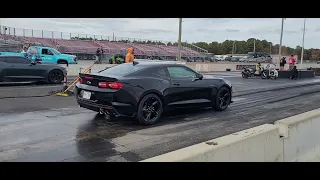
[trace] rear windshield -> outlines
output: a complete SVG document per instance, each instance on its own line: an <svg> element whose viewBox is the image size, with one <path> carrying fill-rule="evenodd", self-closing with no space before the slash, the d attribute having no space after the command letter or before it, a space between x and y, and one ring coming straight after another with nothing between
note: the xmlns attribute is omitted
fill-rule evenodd
<svg viewBox="0 0 320 180"><path fill-rule="evenodd" d="M139 70L144 68L144 66L140 65L134 65L131 63L126 63L118 65L117 65L107 69L101 72L100 73L106 76L111 75L123 76Z"/></svg>

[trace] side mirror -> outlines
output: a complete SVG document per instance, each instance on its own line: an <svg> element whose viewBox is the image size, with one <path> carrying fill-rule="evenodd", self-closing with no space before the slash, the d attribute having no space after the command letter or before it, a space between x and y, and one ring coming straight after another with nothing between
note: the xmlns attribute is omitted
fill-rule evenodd
<svg viewBox="0 0 320 180"><path fill-rule="evenodd" d="M196 78L192 81L202 80L203 79L203 75L201 74L197 74Z"/></svg>
<svg viewBox="0 0 320 180"><path fill-rule="evenodd" d="M202 74L198 74L198 77L196 77L200 80L204 79L203 78L203 75Z"/></svg>

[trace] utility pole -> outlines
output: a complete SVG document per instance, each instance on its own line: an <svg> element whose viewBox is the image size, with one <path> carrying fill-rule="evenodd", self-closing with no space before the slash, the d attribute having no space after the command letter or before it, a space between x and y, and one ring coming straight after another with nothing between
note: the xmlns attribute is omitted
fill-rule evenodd
<svg viewBox="0 0 320 180"><path fill-rule="evenodd" d="M304 50L304 46L305 32L306 18L304 18L304 25L303 32L302 45L301 58L301 65L303 62Z"/></svg>
<svg viewBox="0 0 320 180"><path fill-rule="evenodd" d="M254 53L256 48L255 43L255 38L254 40Z"/></svg>
<svg viewBox="0 0 320 180"><path fill-rule="evenodd" d="M233 42L232 51L232 57L234 55L235 49L235 45L236 41Z"/></svg>
<svg viewBox="0 0 320 180"><path fill-rule="evenodd" d="M181 59L181 43L182 29L182 18L179 18L179 29L178 44L178 57L177 59L180 63Z"/></svg>
<svg viewBox="0 0 320 180"><path fill-rule="evenodd" d="M270 56L272 53L272 43L270 43Z"/></svg>
<svg viewBox="0 0 320 180"><path fill-rule="evenodd" d="M277 64L279 64L282 52L281 53L282 49L282 44L283 32L284 22L285 18L282 18L281 32L280 37L279 53L278 61Z"/></svg>

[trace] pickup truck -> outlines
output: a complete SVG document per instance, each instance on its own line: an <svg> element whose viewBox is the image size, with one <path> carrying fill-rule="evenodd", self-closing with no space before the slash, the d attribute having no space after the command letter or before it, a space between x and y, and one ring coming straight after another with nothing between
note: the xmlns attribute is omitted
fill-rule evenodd
<svg viewBox="0 0 320 180"><path fill-rule="evenodd" d="M34 46L30 46L27 51L26 53L6 52L0 52L0 57L1 55L12 56L20 56L25 57L32 60L33 61L38 61L51 63L60 64L67 64L65 65L73 64L77 64L77 57L73 55L65 54L63 54L56 50L50 47Z"/></svg>

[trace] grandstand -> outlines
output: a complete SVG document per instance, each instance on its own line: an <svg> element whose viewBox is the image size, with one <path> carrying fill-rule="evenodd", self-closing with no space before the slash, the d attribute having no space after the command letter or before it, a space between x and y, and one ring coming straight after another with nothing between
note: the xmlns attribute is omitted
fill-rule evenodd
<svg viewBox="0 0 320 180"><path fill-rule="evenodd" d="M148 59L146 58L159 59L175 59L178 53L178 47L173 43L153 42L149 40L137 40L136 38L102 37L104 36L91 36L85 35L83 39L79 34L73 36L70 32L68 37L61 32L54 32L48 33L48 31L38 30L31 30L15 28L4 26L0 26L0 44L7 47L11 45L24 44L28 44L46 46L54 48L63 53L72 54L77 55L79 59L92 59L97 49L101 47L108 58L114 54L125 54L127 48L132 47L135 49L135 56L138 58ZM183 43L182 45L181 54L182 58L188 59L193 58L204 58L208 52L201 48L191 44ZM51 35L44 36L44 34L49 34Z"/></svg>

